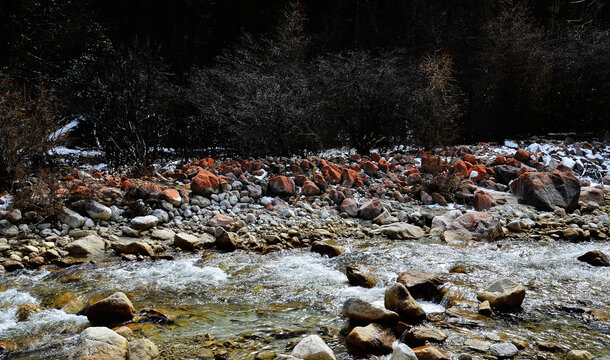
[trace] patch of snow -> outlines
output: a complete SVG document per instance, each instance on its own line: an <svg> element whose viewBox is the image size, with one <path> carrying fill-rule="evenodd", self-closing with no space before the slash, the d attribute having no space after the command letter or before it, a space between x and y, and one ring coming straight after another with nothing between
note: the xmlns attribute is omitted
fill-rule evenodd
<svg viewBox="0 0 610 360"><path fill-rule="evenodd" d="M519 146L515 141L509 140L505 140L504 142L504 146L505 146L512 149L518 149L519 147Z"/></svg>
<svg viewBox="0 0 610 360"><path fill-rule="evenodd" d="M75 119L67 124L63 127L53 133L49 136L49 140L54 141L56 141L63 136L67 134L75 128L79 124L79 120Z"/></svg>
<svg viewBox="0 0 610 360"><path fill-rule="evenodd" d="M255 176L257 179L262 180L268 175L266 174L268 174L266 170L262 169L263 173L263 174L259 176Z"/></svg>
<svg viewBox="0 0 610 360"><path fill-rule="evenodd" d="M576 165L576 161L573 160L573 159L564 156L563 158L562 156L561 162L565 165L571 169Z"/></svg>
<svg viewBox="0 0 610 360"><path fill-rule="evenodd" d="M475 178L479 175L477 171L473 170L473 172L472 170L469 177L471 178Z"/></svg>
<svg viewBox="0 0 610 360"><path fill-rule="evenodd" d="M5 210L11 205L13 198L13 196L9 194L3 195L5 196L0 197L0 199L2 199L3 204L0 204L0 210Z"/></svg>
<svg viewBox="0 0 610 360"><path fill-rule="evenodd" d="M59 146L49 150L49 155L73 155L79 157L83 157L98 156L102 155L102 152L97 150L71 149L63 146Z"/></svg>

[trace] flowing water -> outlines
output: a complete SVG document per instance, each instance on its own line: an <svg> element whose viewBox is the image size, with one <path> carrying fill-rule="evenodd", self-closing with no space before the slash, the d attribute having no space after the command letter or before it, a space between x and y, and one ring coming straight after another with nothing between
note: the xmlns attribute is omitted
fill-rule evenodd
<svg viewBox="0 0 610 360"><path fill-rule="evenodd" d="M85 302L92 297L102 298L116 291L124 291L138 309L152 308L176 317L174 325L147 324L135 328L137 333L152 339L167 358L197 358L198 350L206 346L207 334L219 340L235 341L228 354L230 359L253 359L263 349L285 354L287 345L305 334L317 333L323 335L340 359L352 359L338 334L345 321L340 316L341 304L350 297L360 297L382 307L384 290L403 271L413 269L442 274L447 295L463 310L463 316L453 317L443 314L444 308L438 304L424 303L424 307L436 326L441 327L449 336L444 346L454 352L466 351L464 340L476 338L492 342L516 338L532 344L536 341L550 341L568 349L576 348L589 350L598 359L610 358L610 323L590 319L579 309L583 307L610 310L610 268L596 268L577 261L576 257L592 249L610 253L610 243L522 242L477 242L462 246L420 241L414 242L371 238L367 241L346 239L337 242L347 251L343 255L331 259L303 250L296 250L260 255L243 252L209 254L204 258L196 255L181 257L174 261L134 262L106 261L60 270L46 270L0 276L0 342L14 343L20 351L9 357L17 359L62 359L67 357L80 332L88 325L86 317L68 314L50 306L59 295L69 292ZM526 285L527 292L522 311L516 314L496 316L492 319L476 315L476 293L499 277L510 277ZM345 265L364 264L374 271L379 281L374 289L350 287L343 272ZM39 305L43 310L26 321L17 322L16 313L19 304Z"/></svg>

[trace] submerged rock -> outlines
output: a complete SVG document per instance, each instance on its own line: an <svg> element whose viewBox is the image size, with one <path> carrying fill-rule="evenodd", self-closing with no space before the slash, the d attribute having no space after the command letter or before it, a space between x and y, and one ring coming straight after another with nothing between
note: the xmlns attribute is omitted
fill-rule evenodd
<svg viewBox="0 0 610 360"><path fill-rule="evenodd" d="M307 360L337 360L333 352L324 342L319 336L315 335L309 335L300 341L295 347L292 352L292 356L300 359Z"/></svg>
<svg viewBox="0 0 610 360"><path fill-rule="evenodd" d="M375 287L376 281L370 274L368 269L362 266L356 265L351 265L346 267L346 275L351 286L359 286L367 288L371 288Z"/></svg>
<svg viewBox="0 0 610 360"><path fill-rule="evenodd" d="M323 240L313 242L311 249L312 252L315 252L332 258L341 255L343 252L343 250L337 246L332 240Z"/></svg>
<svg viewBox="0 0 610 360"><path fill-rule="evenodd" d="M90 327L81 333L74 350L68 360L93 360L108 359L117 360L126 359L128 352L129 344L127 340L110 329L103 327Z"/></svg>
<svg viewBox="0 0 610 360"><path fill-rule="evenodd" d="M607 256L602 252L598 250L590 251L576 258L580 261L585 262L593 266L606 267L610 266L610 262Z"/></svg>
<svg viewBox="0 0 610 360"><path fill-rule="evenodd" d="M135 340L129 343L128 354L127 360L150 360L158 358L161 355L156 345L151 341L147 339L138 339L140 340Z"/></svg>
<svg viewBox="0 0 610 360"><path fill-rule="evenodd" d="M477 299L480 301L488 301L493 309L499 311L513 311L519 309L525 297L526 291L522 285L508 278L505 278L494 282L490 285L482 292L478 294Z"/></svg>
<svg viewBox="0 0 610 360"><path fill-rule="evenodd" d="M442 331L438 329L431 327L417 327L409 330L404 334L405 341L409 346L413 347L422 346L426 344L426 342L435 342L440 343L446 340L448 336Z"/></svg>
<svg viewBox="0 0 610 360"><path fill-rule="evenodd" d="M121 292L117 292L110 296L93 304L86 310L86 314L89 321L93 326L113 326L132 320L136 312L135 308L125 294Z"/></svg>
<svg viewBox="0 0 610 360"><path fill-rule="evenodd" d="M439 348L431 345L422 346L412 349L416 355L418 360L451 360L451 355Z"/></svg>
<svg viewBox="0 0 610 360"><path fill-rule="evenodd" d="M354 350L366 354L388 354L393 351L392 344L397 340L390 329L385 328L378 324L370 324L365 327L356 327L351 331L347 337L347 345Z"/></svg>
<svg viewBox="0 0 610 360"><path fill-rule="evenodd" d="M572 350L568 352L568 353L565 360L594 360L594 358L592 354L587 351L581 350Z"/></svg>
<svg viewBox="0 0 610 360"><path fill-rule="evenodd" d="M352 298L345 301L341 313L343 316L360 323L396 323L399 318L398 314L395 312L379 308L359 298Z"/></svg>

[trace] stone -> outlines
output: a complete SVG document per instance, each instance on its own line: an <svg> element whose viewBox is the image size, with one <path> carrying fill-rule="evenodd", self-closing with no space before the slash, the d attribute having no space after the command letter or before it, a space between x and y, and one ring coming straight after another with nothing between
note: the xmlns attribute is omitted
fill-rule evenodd
<svg viewBox="0 0 610 360"><path fill-rule="evenodd" d="M29 304L20 304L17 310L16 316L17 314L17 320L20 322L27 321L31 316L32 315L41 311L41 309L37 306Z"/></svg>
<svg viewBox="0 0 610 360"><path fill-rule="evenodd" d="M407 345L403 343L398 342L398 341L393 344L393 351L390 360L418 360L416 355L414 351Z"/></svg>
<svg viewBox="0 0 610 360"><path fill-rule="evenodd" d="M184 250L193 252L196 251L200 243L200 239L196 236L182 232L183 233L178 233L174 235L174 246Z"/></svg>
<svg viewBox="0 0 610 360"><path fill-rule="evenodd" d="M490 302L487 300L485 300L478 305L478 313L485 316L490 316L494 313L493 312Z"/></svg>
<svg viewBox="0 0 610 360"><path fill-rule="evenodd" d="M306 181L305 181L302 187L301 194L307 196L313 196L320 195L322 192L314 182L308 180Z"/></svg>
<svg viewBox="0 0 610 360"><path fill-rule="evenodd" d="M0 236L3 237L7 238L11 238L15 237L19 235L19 228L15 225L14 225L4 218L3 220L0 220Z"/></svg>
<svg viewBox="0 0 610 360"><path fill-rule="evenodd" d="M129 343L128 354L127 360L150 360L158 358L161 355L156 345L151 341L147 339L138 339L140 340L135 340Z"/></svg>
<svg viewBox="0 0 610 360"><path fill-rule="evenodd" d="M587 351L581 350L572 350L570 351L569 351L565 359L566 360L594 360L594 358L592 354Z"/></svg>
<svg viewBox="0 0 610 360"><path fill-rule="evenodd" d="M570 172L565 172L555 171L551 173L525 172L510 184L511 191L527 204L535 207L539 210L546 211L552 211L556 206L564 209L568 211L572 211L578 208L578 204L580 192L580 181Z"/></svg>
<svg viewBox="0 0 610 360"><path fill-rule="evenodd" d="M96 201L90 201L85 204L85 209L88 215L93 219L98 220L102 220L106 221L110 219L112 215L112 211L108 206L103 205Z"/></svg>
<svg viewBox="0 0 610 360"><path fill-rule="evenodd" d="M112 247L118 255L125 254L142 255L140 256L154 257L154 252L152 248L149 244L139 241L134 242L124 243L114 243Z"/></svg>
<svg viewBox="0 0 610 360"><path fill-rule="evenodd" d="M93 360L108 359L117 360L126 359L128 352L129 344L126 339L110 329L103 327L90 327L83 331L80 335L74 350L69 356L69 360Z"/></svg>
<svg viewBox="0 0 610 360"><path fill-rule="evenodd" d="M464 342L464 346L465 346L475 351L482 352L487 352L492 344L490 342L478 339L469 339Z"/></svg>
<svg viewBox="0 0 610 360"><path fill-rule="evenodd" d="M16 260L10 259L4 261L2 265L7 272L12 272L24 269L25 267L21 262Z"/></svg>
<svg viewBox="0 0 610 360"><path fill-rule="evenodd" d="M382 203L378 200L375 199L367 202L359 208L359 217L366 220L372 220L382 213L384 208Z"/></svg>
<svg viewBox="0 0 610 360"><path fill-rule="evenodd" d="M431 327L417 327L409 330L404 334L404 341L411 347L423 346L428 342L435 342L440 343L445 341L448 336L442 331L438 329Z"/></svg>
<svg viewBox="0 0 610 360"><path fill-rule="evenodd" d="M208 171L204 170L200 170L197 176L194 177L191 181L191 190L194 194L203 196L208 197L214 194L219 194L222 190L222 186L220 178Z"/></svg>
<svg viewBox="0 0 610 360"><path fill-rule="evenodd" d="M168 202L174 206L180 206L182 202L182 198L177 190L173 189L166 189L162 191L161 195L162 199L163 199Z"/></svg>
<svg viewBox="0 0 610 360"><path fill-rule="evenodd" d="M94 326L114 326L132 320L136 312L134 306L124 293L120 292L117 292L112 295L91 305L86 311L86 315L90 323Z"/></svg>
<svg viewBox="0 0 610 360"><path fill-rule="evenodd" d="M223 227L217 227L215 232L215 236L216 240L215 243L217 248L224 251L230 251L228 252L235 251L238 247L238 238L237 234L231 232L227 232Z"/></svg>
<svg viewBox="0 0 610 360"><path fill-rule="evenodd" d="M420 227L410 224L403 222L398 222L394 223L381 226L377 231L390 238L391 239L405 240L408 239L417 239L422 237L426 234Z"/></svg>
<svg viewBox="0 0 610 360"><path fill-rule="evenodd" d="M511 220L507 225L507 227L510 231L517 232L521 231L521 221L519 220Z"/></svg>
<svg viewBox="0 0 610 360"><path fill-rule="evenodd" d="M338 256L342 254L343 250L337 246L332 240L321 240L312 242L311 251L323 255L327 256L330 258Z"/></svg>
<svg viewBox="0 0 610 360"><path fill-rule="evenodd" d="M413 348L413 350L416 355L418 360L451 360L451 355L439 348L431 345L424 346Z"/></svg>
<svg viewBox="0 0 610 360"><path fill-rule="evenodd" d="M487 210L496 205L496 202L494 198L488 193L484 191L480 190L479 190L475 192L474 197L474 207L476 211L480 211Z"/></svg>
<svg viewBox="0 0 610 360"><path fill-rule="evenodd" d="M159 221L159 220L156 216L152 215L147 215L149 216L142 216L134 217L131 221L130 223L132 228L133 228L137 230L145 230L153 227L157 225Z"/></svg>
<svg viewBox="0 0 610 360"><path fill-rule="evenodd" d="M159 223L165 223L169 222L169 216L168 212L163 209L155 209L152 214L152 216L156 217Z"/></svg>
<svg viewBox="0 0 610 360"><path fill-rule="evenodd" d="M271 194L279 196L291 196L296 194L296 187L293 179L285 176L275 176L269 180L269 190Z"/></svg>
<svg viewBox="0 0 610 360"><path fill-rule="evenodd" d="M404 285L412 296L417 299L420 299L439 302L443 299L443 293L441 289L442 281L439 275L417 270L410 270L400 274L396 281Z"/></svg>
<svg viewBox="0 0 610 360"><path fill-rule="evenodd" d="M367 288L373 288L376 284L376 280L371 276L370 271L366 268L362 266L356 265L350 265L346 267L346 275L351 286L359 286Z"/></svg>
<svg viewBox="0 0 610 360"><path fill-rule="evenodd" d="M174 238L175 234L172 230L166 229L154 229L150 235L151 238L159 240L163 240L165 241L170 240Z"/></svg>
<svg viewBox="0 0 610 360"><path fill-rule="evenodd" d="M89 235L74 241L68 244L65 249L71 256L76 257L86 257L95 253L105 250L105 241L97 235Z"/></svg>
<svg viewBox="0 0 610 360"><path fill-rule="evenodd" d="M513 166L505 165L500 165L496 166L493 166L492 169L495 173L495 177L498 182L502 184L507 185L512 181L518 177L519 173L519 168Z"/></svg>
<svg viewBox="0 0 610 360"><path fill-rule="evenodd" d="M222 214L216 214L211 220L210 218L209 224L210 226L217 227L221 226L222 227L226 227L236 221L235 220L235 219L226 215Z"/></svg>
<svg viewBox="0 0 610 360"><path fill-rule="evenodd" d="M340 206L340 210L345 213L349 215L351 217L357 217L358 215L358 206L357 202L353 199L351 198L347 198L345 199L344 199Z"/></svg>
<svg viewBox="0 0 610 360"><path fill-rule="evenodd" d="M452 210L441 216L435 216L432 221L432 230L439 230L443 231L447 230L454 231L461 231L471 233L473 236L494 239L503 235L502 227L499 221L494 218L492 214L488 213L472 211L463 214L458 210Z"/></svg>
<svg viewBox="0 0 610 360"><path fill-rule="evenodd" d="M308 360L337 360L333 352L324 342L319 336L315 335L309 335L300 341L294 348L291 355L299 359Z"/></svg>
<svg viewBox="0 0 610 360"><path fill-rule="evenodd" d="M518 352L517 348L514 344L510 343L497 343L499 344L494 344L490 346L490 354L498 358L511 358L515 356Z"/></svg>
<svg viewBox="0 0 610 360"><path fill-rule="evenodd" d="M579 201L586 203L588 202L592 202L598 205L605 206L604 192L603 190L592 186L587 186L585 187L581 187L580 192Z"/></svg>
<svg viewBox="0 0 610 360"><path fill-rule="evenodd" d="M497 311L513 311L519 309L525 297L526 293L525 287L522 285L508 278L503 278L492 283L482 292L478 294L477 299L480 301L488 301L493 309Z"/></svg>
<svg viewBox="0 0 610 360"><path fill-rule="evenodd" d="M346 341L348 347L360 353L366 354L383 355L391 353L393 351L392 344L397 340L390 329L385 328L378 324L370 324L365 327L355 327L348 335Z"/></svg>
<svg viewBox="0 0 610 360"><path fill-rule="evenodd" d="M22 214L20 210L19 209L15 209L11 211L6 215L5 219L14 224L18 224L22 219Z"/></svg>
<svg viewBox="0 0 610 360"><path fill-rule="evenodd" d="M379 308L359 298L350 298L344 302L343 307L341 312L342 316L346 317L358 323L385 323L392 324L397 322L399 318L398 314L392 311Z"/></svg>
<svg viewBox="0 0 610 360"><path fill-rule="evenodd" d="M73 228L79 228L83 226L86 220L85 218L76 212L71 210L66 207L64 207L62 211L58 216L58 219L63 223Z"/></svg>
<svg viewBox="0 0 610 360"><path fill-rule="evenodd" d="M257 199L261 197L262 195L262 187L259 185L253 184L250 184L246 185L246 190L247 190L250 197L254 199Z"/></svg>
<svg viewBox="0 0 610 360"><path fill-rule="evenodd" d="M426 317L426 313L416 300L411 295L405 286L399 283L395 283L386 290L384 298L384 302L386 309L393 311L399 314L400 320L410 324L415 324L425 319Z"/></svg>
<svg viewBox="0 0 610 360"><path fill-rule="evenodd" d="M602 252L598 250L590 251L576 258L580 261L585 262L593 266L602 267L606 267L610 266L610 261L607 256Z"/></svg>

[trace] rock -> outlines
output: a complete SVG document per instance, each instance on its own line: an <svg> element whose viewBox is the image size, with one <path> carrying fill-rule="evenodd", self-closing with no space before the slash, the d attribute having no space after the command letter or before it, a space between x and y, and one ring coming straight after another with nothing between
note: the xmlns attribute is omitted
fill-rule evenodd
<svg viewBox="0 0 610 360"><path fill-rule="evenodd" d="M426 234L420 227L410 224L403 222L394 223L381 226L377 231L392 239L397 239L401 240L408 239L417 239L422 237Z"/></svg>
<svg viewBox="0 0 610 360"><path fill-rule="evenodd" d="M378 308L367 302L358 298L351 298L346 300L341 311L342 316L346 317L358 323L387 323L391 324L397 322L399 317L397 313L384 309Z"/></svg>
<svg viewBox="0 0 610 360"><path fill-rule="evenodd" d="M163 199L168 202L174 206L179 206L182 202L182 198L177 190L173 189L165 189L167 190L163 190L161 195L162 199Z"/></svg>
<svg viewBox="0 0 610 360"><path fill-rule="evenodd" d="M106 221L110 219L112 215L112 211L108 206L103 205L96 201L90 201L85 204L85 209L88 215L93 219Z"/></svg>
<svg viewBox="0 0 610 360"><path fill-rule="evenodd" d="M487 341L485 341L478 339L469 339L464 342L464 346L465 346L475 351L482 352L486 352L490 349L491 343Z"/></svg>
<svg viewBox="0 0 610 360"><path fill-rule="evenodd" d="M391 353L393 351L392 344L397 340L391 331L378 324L370 324L365 327L356 327L348 334L346 341L348 346L352 349L365 354L369 354L382 355Z"/></svg>
<svg viewBox="0 0 610 360"><path fill-rule="evenodd" d="M485 316L491 316L493 313L493 311L489 301L485 300L478 305L478 313Z"/></svg>
<svg viewBox="0 0 610 360"><path fill-rule="evenodd" d="M423 346L428 342L436 342L440 343L446 340L448 336L440 330L432 327L418 327L408 330L404 335L404 341L411 347Z"/></svg>
<svg viewBox="0 0 610 360"><path fill-rule="evenodd" d="M0 236L3 237L7 238L11 238L15 237L19 235L19 228L11 223L7 220L3 219L4 220L0 220Z"/></svg>
<svg viewBox="0 0 610 360"><path fill-rule="evenodd" d="M158 222L163 223L167 223L169 220L169 216L168 212L162 209L155 209L152 214L152 216L157 218Z"/></svg>
<svg viewBox="0 0 610 360"><path fill-rule="evenodd" d="M572 350L570 351L569 351L565 359L566 360L594 360L594 356L587 351L581 350Z"/></svg>
<svg viewBox="0 0 610 360"><path fill-rule="evenodd" d="M289 178L285 176L275 176L269 180L269 190L271 194L279 196L291 196L296 194L296 187L293 179Z"/></svg>
<svg viewBox="0 0 610 360"><path fill-rule="evenodd" d="M260 185L250 184L249 183L246 187L246 191L247 190L250 197L254 199L257 199L261 197L262 195L262 189Z"/></svg>
<svg viewBox="0 0 610 360"><path fill-rule="evenodd" d="M593 266L604 267L610 266L610 262L607 256L599 250L590 251L576 258L580 261L585 262Z"/></svg>
<svg viewBox="0 0 610 360"><path fill-rule="evenodd" d="M338 256L342 254L343 250L337 246L332 240L319 240L312 243L311 251L330 257L330 258Z"/></svg>
<svg viewBox="0 0 610 360"><path fill-rule="evenodd" d="M420 346L422 347L413 348L413 350L416 355L418 360L451 360L451 355L435 346L430 345Z"/></svg>
<svg viewBox="0 0 610 360"><path fill-rule="evenodd" d="M220 178L208 171L204 170L200 170L197 176L192 179L190 184L192 192L197 195L208 197L214 194L218 194L222 191L222 187L221 183Z"/></svg>
<svg viewBox="0 0 610 360"><path fill-rule="evenodd" d="M235 251L238 247L238 238L237 234L231 232L227 232L223 227L217 227L215 234L216 241L215 242L217 248L224 251L230 251L228 252Z"/></svg>
<svg viewBox="0 0 610 360"><path fill-rule="evenodd" d="M405 286L399 283L395 283L388 288L385 293L384 300L386 309L393 311L399 314L400 320L410 324L418 323L426 318L425 312L416 300L411 295Z"/></svg>
<svg viewBox="0 0 610 360"><path fill-rule="evenodd" d="M407 271L400 274L396 281L404 285L412 296L417 299L421 299L439 302L443 299L443 294L440 288L442 281L438 275L429 273L423 271L411 270L412 271Z"/></svg>
<svg viewBox="0 0 610 360"><path fill-rule="evenodd" d="M391 357L390 360L418 360L416 355L414 351L407 345L403 343L399 343L398 341L393 344L393 352Z"/></svg>
<svg viewBox="0 0 610 360"><path fill-rule="evenodd" d="M367 202L360 207L359 212L359 217L368 220L372 220L382 213L383 209L383 205L380 201L375 199Z"/></svg>
<svg viewBox="0 0 610 360"><path fill-rule="evenodd" d="M511 358L515 356L518 352L517 348L514 344L510 343L500 343L498 344L494 344L490 346L490 354L498 358Z"/></svg>
<svg viewBox="0 0 610 360"><path fill-rule="evenodd" d="M89 235L74 241L68 244L65 249L71 256L76 257L86 257L95 253L101 251L105 250L105 241L97 235Z"/></svg>
<svg viewBox="0 0 610 360"><path fill-rule="evenodd" d="M580 181L570 172L563 172L555 171L551 173L546 173L528 172L524 173L510 184L511 191L527 204L535 206L537 209L545 211L552 211L556 206L572 211L578 208L578 204L580 192Z"/></svg>
<svg viewBox="0 0 610 360"><path fill-rule="evenodd" d="M315 335L309 335L303 339L296 345L291 354L293 356L299 359L308 360L337 360L333 352L324 342L319 336Z"/></svg>
<svg viewBox="0 0 610 360"><path fill-rule="evenodd" d="M519 168L507 165L492 166L492 170L494 170L496 179L500 184L508 185L512 181L518 177Z"/></svg>
<svg viewBox="0 0 610 360"><path fill-rule="evenodd" d="M431 194L431 195L435 203L441 206L448 206L448 204L445 198L440 194L436 192L435 192Z"/></svg>
<svg viewBox="0 0 610 360"><path fill-rule="evenodd" d="M127 360L150 360L158 358L161 355L156 345L151 341L147 339L138 339L140 340L135 340L129 343L128 354Z"/></svg>
<svg viewBox="0 0 610 360"><path fill-rule="evenodd" d="M356 201L354 199L350 198L345 198L347 199L344 199L340 206L340 210L345 213L346 213L351 217L357 217L358 215L358 205Z"/></svg>
<svg viewBox="0 0 610 360"><path fill-rule="evenodd" d="M127 340L113 331L105 327L90 327L81 333L74 350L68 360L101 360L99 359L117 360L126 359L128 351L129 344Z"/></svg>
<svg viewBox="0 0 610 360"><path fill-rule="evenodd" d="M83 226L86 220L83 216L65 207L64 207L62 213L58 214L58 218L62 223L66 224L72 228L79 228Z"/></svg>
<svg viewBox="0 0 610 360"><path fill-rule="evenodd" d="M139 242L121 243L114 243L113 248L118 255L125 254L142 255L140 256L154 257L154 252L151 246L145 242L137 241Z"/></svg>
<svg viewBox="0 0 610 360"><path fill-rule="evenodd" d="M141 216L135 217L132 219L130 223L132 228L136 229L137 230L145 230L153 227L157 225L159 221L159 220L156 216L152 215L147 215L149 216Z"/></svg>
<svg viewBox="0 0 610 360"><path fill-rule="evenodd" d="M514 155L514 157L517 161L524 162L528 161L529 159L530 154L526 151L523 149L518 149Z"/></svg>
<svg viewBox="0 0 610 360"><path fill-rule="evenodd" d="M6 215L5 219L14 224L18 224L22 219L22 214L20 210L19 209L15 209L11 211Z"/></svg>
<svg viewBox="0 0 610 360"><path fill-rule="evenodd" d="M536 341L536 343L535 343L538 348L539 349L543 351L555 353L560 353L565 351L565 349L561 346L557 344L550 342L540 341Z"/></svg>
<svg viewBox="0 0 610 360"><path fill-rule="evenodd" d="M364 267L357 265L351 265L346 267L346 275L351 286L359 286L367 288L372 288L376 286L376 281L370 274L369 270Z"/></svg>
<svg viewBox="0 0 610 360"><path fill-rule="evenodd" d="M507 227L510 231L517 232L521 231L521 221L519 220L511 220L507 225Z"/></svg>
<svg viewBox="0 0 610 360"><path fill-rule="evenodd" d="M174 235L174 246L182 249L188 251L192 251L192 252L196 251L200 243L200 239L196 236L190 234L184 233L178 233Z"/></svg>
<svg viewBox="0 0 610 360"><path fill-rule="evenodd" d="M175 234L172 230L166 229L154 229L150 235L151 238L159 240L163 240L165 241L170 240L174 238Z"/></svg>
<svg viewBox="0 0 610 360"><path fill-rule="evenodd" d="M588 202L592 202L599 205L603 206L605 205L604 192L603 190L592 186L581 187L580 192L579 201L587 203Z"/></svg>
<svg viewBox="0 0 610 360"><path fill-rule="evenodd" d="M441 216L435 216L432 221L432 230L439 230L462 231L470 233L475 236L493 239L503 235L502 226L490 213L477 212L471 211L463 214L458 210L452 210Z"/></svg>
<svg viewBox="0 0 610 360"><path fill-rule="evenodd" d="M309 181L305 181L302 187L301 193L306 196L313 196L321 194L321 190L318 187L314 182L307 180Z"/></svg>
<svg viewBox="0 0 610 360"><path fill-rule="evenodd" d="M15 271L24 269L25 267L21 262L16 260L10 259L4 261L2 265L7 272L13 272Z"/></svg>
<svg viewBox="0 0 610 360"><path fill-rule="evenodd" d="M474 199L474 208L478 211L487 210L496 205L496 202L494 198L489 193L479 190L475 192Z"/></svg>
<svg viewBox="0 0 610 360"><path fill-rule="evenodd" d="M37 306L29 304L20 304L17 310L16 316L17 314L17 320L20 322L27 321L31 316L32 315L41 311L41 309Z"/></svg>
<svg viewBox="0 0 610 360"><path fill-rule="evenodd" d="M488 301L493 309L499 311L511 311L519 309L525 297L526 291L522 285L508 278L505 278L494 282L490 285L482 292L478 294L477 299L480 301Z"/></svg>
<svg viewBox="0 0 610 360"><path fill-rule="evenodd" d="M117 292L110 296L91 305L86 311L86 315L90 323L94 326L113 326L132 320L134 315L137 313L131 302L123 292Z"/></svg>

